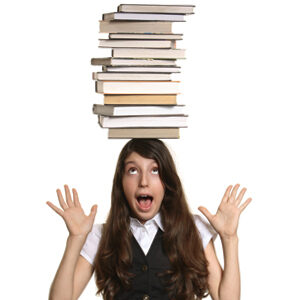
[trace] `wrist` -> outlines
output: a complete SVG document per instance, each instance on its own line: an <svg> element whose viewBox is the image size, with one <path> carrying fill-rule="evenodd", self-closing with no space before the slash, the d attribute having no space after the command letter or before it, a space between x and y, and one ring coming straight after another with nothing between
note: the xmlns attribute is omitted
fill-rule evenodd
<svg viewBox="0 0 300 300"><path fill-rule="evenodd" d="M87 234L79 235L75 235L69 234L68 238L66 239L70 242L81 242L81 243L83 242L84 243L87 237Z"/></svg>
<svg viewBox="0 0 300 300"><path fill-rule="evenodd" d="M238 237L237 234L227 235L229 234L220 234L220 239L223 241L233 242L237 242L238 241Z"/></svg>

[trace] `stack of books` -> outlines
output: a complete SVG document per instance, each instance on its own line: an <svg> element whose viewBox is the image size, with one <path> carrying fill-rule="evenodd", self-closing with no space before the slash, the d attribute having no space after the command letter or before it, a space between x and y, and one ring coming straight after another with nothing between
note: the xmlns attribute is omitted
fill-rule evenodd
<svg viewBox="0 0 300 300"><path fill-rule="evenodd" d="M100 23L100 33L108 33L108 39L99 39L99 48L112 48L112 56L107 58L92 58L91 65L102 66L102 71L92 73L96 84L96 92L104 95L104 104L94 104L93 113L98 115L99 124L103 128L108 128L108 138L179 138L179 129L187 126L187 115L185 105L177 105L177 96L180 92L179 81L172 81L172 73L180 73L180 67L176 65L176 59L185 59L185 49L176 49L176 40L182 40L183 34L172 33L172 22L184 22L186 15L193 14L194 5L156 5L134 4L122 4L118 6L117 12L104 14Z"/></svg>

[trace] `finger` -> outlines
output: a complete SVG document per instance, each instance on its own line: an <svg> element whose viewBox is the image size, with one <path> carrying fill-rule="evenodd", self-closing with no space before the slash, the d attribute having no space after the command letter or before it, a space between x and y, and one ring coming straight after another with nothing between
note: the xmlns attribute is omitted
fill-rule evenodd
<svg viewBox="0 0 300 300"><path fill-rule="evenodd" d="M64 185L66 198L67 205L70 207L74 207L74 204L72 200L70 191L68 185Z"/></svg>
<svg viewBox="0 0 300 300"><path fill-rule="evenodd" d="M233 202L235 201L236 194L238 189L240 185L241 184L236 184L233 189L228 201L232 203Z"/></svg>
<svg viewBox="0 0 300 300"><path fill-rule="evenodd" d="M252 198L248 198L239 208L241 213L244 209L245 209L252 200Z"/></svg>
<svg viewBox="0 0 300 300"><path fill-rule="evenodd" d="M247 189L245 188L243 188L240 192L237 198L235 204L236 202L236 206L238 206L241 202L244 195Z"/></svg>
<svg viewBox="0 0 300 300"><path fill-rule="evenodd" d="M93 222L94 221L97 211L97 205L93 205L91 209L91 211L88 217L91 218L92 218Z"/></svg>
<svg viewBox="0 0 300 300"><path fill-rule="evenodd" d="M213 217L213 215L204 207L201 206L197 209L202 212L209 221L211 221L211 220Z"/></svg>
<svg viewBox="0 0 300 300"><path fill-rule="evenodd" d="M232 185L229 185L226 190L223 196L222 201L223 202L227 202L230 192L232 188Z"/></svg>
<svg viewBox="0 0 300 300"><path fill-rule="evenodd" d="M61 192L60 189L57 189L56 192L57 192L58 200L60 205L63 210L67 209L68 207L64 200Z"/></svg>
<svg viewBox="0 0 300 300"><path fill-rule="evenodd" d="M59 208L53 204L49 201L47 201L46 204L51 208L58 214L61 216L63 215L64 211Z"/></svg>
<svg viewBox="0 0 300 300"><path fill-rule="evenodd" d="M80 205L78 194L76 189L74 187L72 190L73 194L73 198L75 207L81 207L81 203Z"/></svg>

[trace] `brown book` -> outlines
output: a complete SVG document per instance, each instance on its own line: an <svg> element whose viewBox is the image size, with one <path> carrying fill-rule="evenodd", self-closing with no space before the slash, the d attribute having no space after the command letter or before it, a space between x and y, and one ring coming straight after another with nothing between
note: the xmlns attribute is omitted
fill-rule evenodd
<svg viewBox="0 0 300 300"><path fill-rule="evenodd" d="M179 128L110 128L108 131L108 138L124 139L139 138L148 138L175 139L180 139Z"/></svg>
<svg viewBox="0 0 300 300"><path fill-rule="evenodd" d="M155 95L147 94L149 95L144 94L134 95L129 94L123 95L112 95L104 94L104 104L127 105L176 105L177 103L176 98L177 94L163 94L165 95L159 94Z"/></svg>

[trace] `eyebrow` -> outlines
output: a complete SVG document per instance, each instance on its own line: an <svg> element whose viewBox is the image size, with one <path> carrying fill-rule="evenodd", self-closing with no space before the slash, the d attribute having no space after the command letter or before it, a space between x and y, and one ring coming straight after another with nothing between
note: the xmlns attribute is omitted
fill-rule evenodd
<svg viewBox="0 0 300 300"><path fill-rule="evenodd" d="M137 163L134 161L129 161L125 162L124 166L125 166L131 163L136 165ZM158 165L156 161L154 161L150 164L154 164Z"/></svg>
<svg viewBox="0 0 300 300"><path fill-rule="evenodd" d="M126 162L125 163L125 167L126 165L131 163L136 164L134 161L128 161Z"/></svg>

